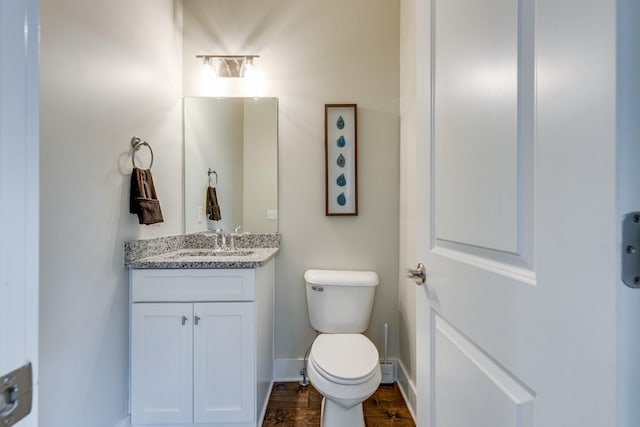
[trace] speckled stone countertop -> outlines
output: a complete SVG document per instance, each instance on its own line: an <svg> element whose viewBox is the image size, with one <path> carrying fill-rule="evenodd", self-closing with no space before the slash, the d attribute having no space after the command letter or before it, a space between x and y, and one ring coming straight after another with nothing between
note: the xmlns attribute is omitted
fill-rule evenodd
<svg viewBox="0 0 640 427"><path fill-rule="evenodd" d="M279 233L248 233L235 238L236 252L213 251L214 243L214 235L206 232L146 239L126 241L125 245L124 262L126 267L133 269L240 269L262 267L279 252L280 237Z"/></svg>

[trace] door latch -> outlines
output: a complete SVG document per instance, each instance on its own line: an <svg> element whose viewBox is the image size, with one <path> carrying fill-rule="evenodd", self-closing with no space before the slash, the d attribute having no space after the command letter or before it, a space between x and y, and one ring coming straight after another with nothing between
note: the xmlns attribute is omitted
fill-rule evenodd
<svg viewBox="0 0 640 427"><path fill-rule="evenodd" d="M631 288L640 288L640 212L631 212L626 215L623 221L622 234L622 279L625 284Z"/></svg>
<svg viewBox="0 0 640 427"><path fill-rule="evenodd" d="M24 418L31 412L32 404L32 368L30 363L1 377L0 378L0 426L12 426Z"/></svg>
<svg viewBox="0 0 640 427"><path fill-rule="evenodd" d="M419 286L424 284L426 280L426 269L423 263L418 263L417 268L413 269L405 268L405 276L413 280Z"/></svg>

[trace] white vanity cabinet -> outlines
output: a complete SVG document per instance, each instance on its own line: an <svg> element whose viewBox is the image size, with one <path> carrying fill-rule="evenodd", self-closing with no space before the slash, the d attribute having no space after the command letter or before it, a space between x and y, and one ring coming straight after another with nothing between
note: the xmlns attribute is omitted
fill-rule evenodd
<svg viewBox="0 0 640 427"><path fill-rule="evenodd" d="M273 349L273 261L262 267L253 269L131 269L131 425L186 427L195 424L202 427L243 427L256 426L265 410L272 381Z"/></svg>

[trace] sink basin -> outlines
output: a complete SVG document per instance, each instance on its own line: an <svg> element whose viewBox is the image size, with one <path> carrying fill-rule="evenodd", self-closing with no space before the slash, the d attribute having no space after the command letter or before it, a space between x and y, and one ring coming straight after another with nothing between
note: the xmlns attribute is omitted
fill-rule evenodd
<svg viewBox="0 0 640 427"><path fill-rule="evenodd" d="M247 256L255 253L252 251L245 250L227 251L216 250L210 249L182 249L170 255L170 258L174 259L179 258L200 258L207 257L205 258L216 257L232 257Z"/></svg>

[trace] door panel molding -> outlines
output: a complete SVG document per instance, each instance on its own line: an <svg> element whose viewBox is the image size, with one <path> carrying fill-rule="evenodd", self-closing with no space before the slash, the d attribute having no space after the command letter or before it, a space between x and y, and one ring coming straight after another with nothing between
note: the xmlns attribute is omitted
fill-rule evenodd
<svg viewBox="0 0 640 427"><path fill-rule="evenodd" d="M522 283L530 285L536 285L536 274L524 261L519 255L513 254L506 254L496 251L488 250L484 248L477 248L469 245L465 246L458 245L453 242L439 241L439 245L432 250L433 254L442 256L449 259L517 280Z"/></svg>
<svg viewBox="0 0 640 427"><path fill-rule="evenodd" d="M461 262L469 262L509 276L519 276L527 283L535 283L534 246L534 156L535 92L533 0L493 0L479 4L471 0L434 0L433 19L433 90L438 109L433 108L433 128L431 165L432 201L432 250Z"/></svg>
<svg viewBox="0 0 640 427"><path fill-rule="evenodd" d="M416 104L422 122L417 125L432 142L416 140L418 162L416 193L416 230L426 238L417 245L420 261L427 266L427 282L416 292L418 423L421 427L458 427L471 425L526 426L534 424L532 412L535 401L535 425L547 427L571 425L592 426L615 425L617 388L616 317L619 295L611 284L618 272L615 205L616 187L616 93L618 28L616 22L618 3L540 0L488 0L479 6L471 0L430 0L417 31L417 80L431 83L420 86ZM488 81L484 89L472 79L474 70ZM533 397L512 400L519 386ZM498 179L509 180L502 188L489 185ZM501 140L497 143L490 138L494 130ZM473 47L477 37L485 51ZM443 42L443 34L452 39L451 46ZM483 182L485 170L494 175ZM421 65L430 60L429 70ZM495 70L495 82L489 80Z"/></svg>
<svg viewBox="0 0 640 427"><path fill-rule="evenodd" d="M510 373L496 361L491 358L441 317L434 312L435 331L433 364L441 365L437 370L434 365L432 370L435 380L433 395L435 412L436 426L445 425L452 427L462 427L472 425L489 425L497 427L533 427L535 423L535 393L521 381ZM482 399L478 399L478 392L482 393Z"/></svg>

